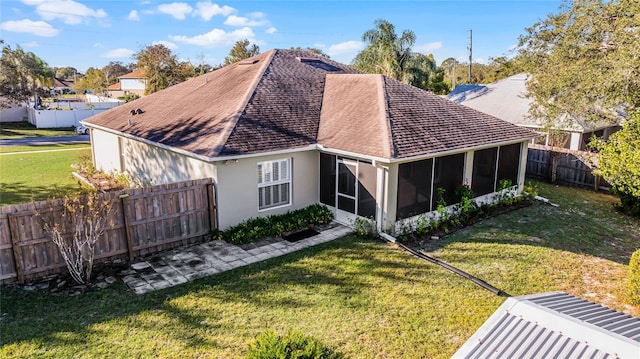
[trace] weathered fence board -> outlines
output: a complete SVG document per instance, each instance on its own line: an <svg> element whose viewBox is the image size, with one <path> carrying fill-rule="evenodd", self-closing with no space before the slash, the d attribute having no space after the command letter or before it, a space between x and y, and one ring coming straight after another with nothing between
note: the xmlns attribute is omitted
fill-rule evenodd
<svg viewBox="0 0 640 359"><path fill-rule="evenodd" d="M124 258L132 260L137 257L183 244L197 242L208 236L215 227L215 205L211 201L215 201L212 181L208 179L197 180L128 190L106 194L104 198L112 203L112 210L108 219L109 227L98 240L95 247L95 262ZM65 270L66 265L57 247L44 231L43 212L50 216L60 216L62 200L54 200L6 206L0 207L0 282L5 283L16 281L22 282ZM68 236L73 232L68 228Z"/></svg>
<svg viewBox="0 0 640 359"><path fill-rule="evenodd" d="M598 156L594 153L581 151L574 151L561 148L535 145L530 145L527 158L526 176L530 178L546 180L555 183L590 188L597 190L602 189L606 189L607 184L600 177L593 175L592 161Z"/></svg>

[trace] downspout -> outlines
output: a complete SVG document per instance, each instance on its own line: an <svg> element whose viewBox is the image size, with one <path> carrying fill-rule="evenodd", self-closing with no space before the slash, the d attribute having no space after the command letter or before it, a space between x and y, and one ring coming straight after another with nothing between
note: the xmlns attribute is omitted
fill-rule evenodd
<svg viewBox="0 0 640 359"><path fill-rule="evenodd" d="M380 232L380 237L385 240L396 245L406 251L419 258L438 265L450 271L471 281L475 284L499 296L510 297L509 294L472 275L436 258L427 255L423 253L407 246L399 242L393 237L385 233Z"/></svg>

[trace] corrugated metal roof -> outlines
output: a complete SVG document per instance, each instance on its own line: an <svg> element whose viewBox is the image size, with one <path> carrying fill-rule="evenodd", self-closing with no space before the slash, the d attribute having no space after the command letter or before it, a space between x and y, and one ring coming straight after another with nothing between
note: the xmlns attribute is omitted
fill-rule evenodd
<svg viewBox="0 0 640 359"><path fill-rule="evenodd" d="M640 319L562 292L552 292L527 296L509 298L455 354L453 358L640 358Z"/></svg>

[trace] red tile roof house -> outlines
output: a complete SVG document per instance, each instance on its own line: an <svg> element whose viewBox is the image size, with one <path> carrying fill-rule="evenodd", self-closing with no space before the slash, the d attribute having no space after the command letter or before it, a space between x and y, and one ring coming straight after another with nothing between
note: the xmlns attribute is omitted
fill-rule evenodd
<svg viewBox="0 0 640 359"><path fill-rule="evenodd" d="M130 93L134 93L140 96L144 96L147 81L143 70L137 70L118 77L118 82L109 86L108 86L107 90L110 96L115 98L126 95Z"/></svg>
<svg viewBox="0 0 640 359"><path fill-rule="evenodd" d="M435 213L438 187L445 188L448 201L461 183L471 184L481 200L496 191L498 180L511 179L514 191L522 190L526 163L527 143L536 133L383 76L363 73L347 66L305 51L275 49L189 80L87 119L83 123L91 129L93 156L96 169L125 171L142 180L157 184L201 178L213 178L216 190L219 229L223 230L251 217L279 214L321 202L333 209L337 220L348 223L357 216L375 218L380 229L387 229L402 220L415 220L420 213Z"/></svg>

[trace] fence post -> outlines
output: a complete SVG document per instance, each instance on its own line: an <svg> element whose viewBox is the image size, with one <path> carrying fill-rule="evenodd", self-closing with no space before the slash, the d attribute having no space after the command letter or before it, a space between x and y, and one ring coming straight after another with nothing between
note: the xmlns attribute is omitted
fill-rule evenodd
<svg viewBox="0 0 640 359"><path fill-rule="evenodd" d="M119 197L121 201L123 219L123 223L125 228L125 235L127 243L127 249L129 256L129 261L133 262L134 258L134 252L133 247L131 230L128 224L127 218L128 214L126 200L130 196L127 194L121 195Z"/></svg>
<svg viewBox="0 0 640 359"><path fill-rule="evenodd" d="M9 223L11 240L12 242L12 246L14 257L15 266L18 282L23 285L24 282L24 275L22 265L22 257L20 248L18 242L18 234L16 220L15 216L8 215L8 219Z"/></svg>
<svg viewBox="0 0 640 359"><path fill-rule="evenodd" d="M215 192L214 183L207 183L206 187L208 206L209 217L210 223L210 231L217 229L217 222L216 218L217 218L215 198Z"/></svg>

